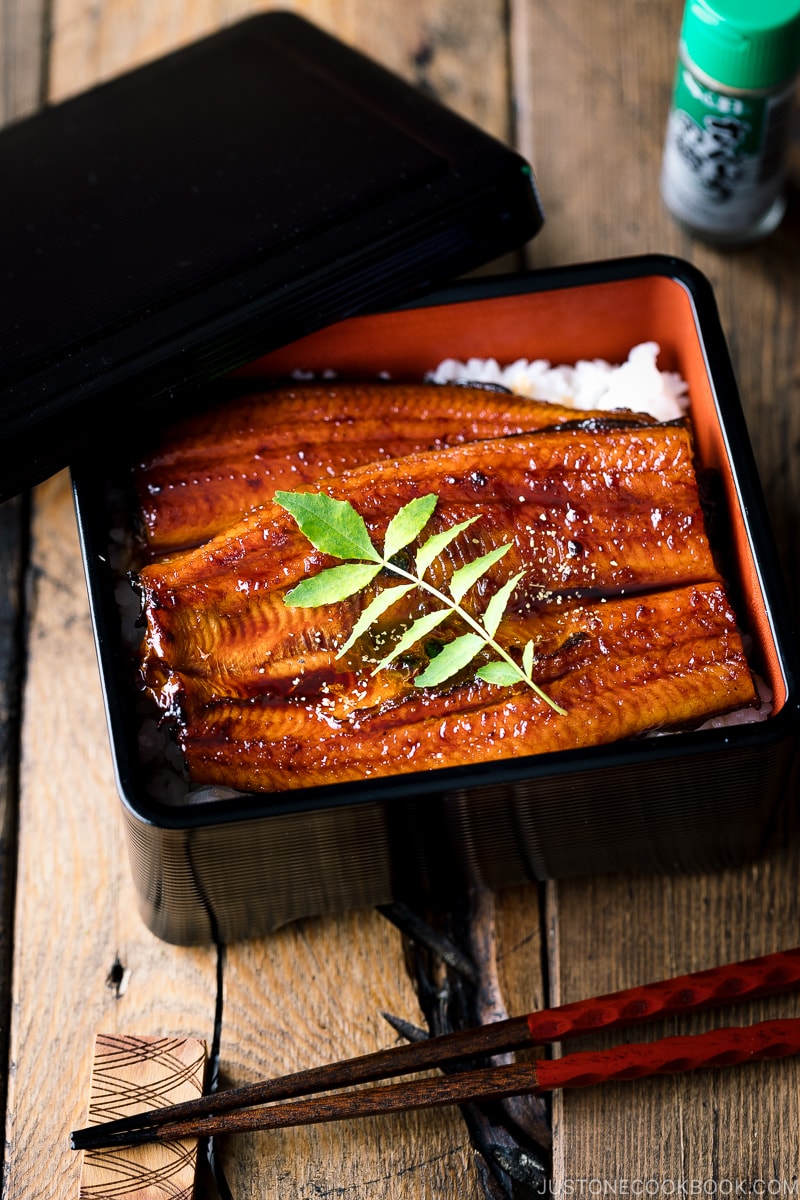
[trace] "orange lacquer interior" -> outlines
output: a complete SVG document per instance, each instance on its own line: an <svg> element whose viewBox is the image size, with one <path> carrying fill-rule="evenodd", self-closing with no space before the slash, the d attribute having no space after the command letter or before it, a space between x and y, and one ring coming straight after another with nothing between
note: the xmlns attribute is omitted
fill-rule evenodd
<svg viewBox="0 0 800 1200"><path fill-rule="evenodd" d="M756 665L773 691L773 714L786 702L786 687L771 629L720 420L715 390L709 372L694 306L686 288L677 279L656 275L537 292L491 297L350 318L300 340L253 363L238 374L285 375L298 370L320 373L329 370L346 379L373 378L385 372L393 379L419 379L445 358L493 357L504 365L520 358L549 360L554 365L596 358L623 363L632 346L653 340L660 345L659 369L679 372L688 384L699 463L719 472L730 519L733 558L737 566L744 608L739 618L757 646Z"/></svg>

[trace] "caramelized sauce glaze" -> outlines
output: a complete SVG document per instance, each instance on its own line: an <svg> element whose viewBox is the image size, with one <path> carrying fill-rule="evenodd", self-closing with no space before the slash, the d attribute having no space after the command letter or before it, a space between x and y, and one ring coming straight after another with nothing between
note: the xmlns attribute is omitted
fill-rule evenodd
<svg viewBox="0 0 800 1200"><path fill-rule="evenodd" d="M245 397L179 428L135 471L151 559L139 572L145 629L140 662L142 685L176 729L192 781L251 790L277 790L599 744L663 728L680 728L757 701L751 673L706 533L689 426L625 414L577 419L574 411L463 387L338 384L328 389L316 385ZM283 603L288 589L335 561L313 549L286 511L270 499L276 488L319 490L354 504L378 545L397 509L418 496L437 493L438 505L420 540L476 515L481 517L436 559L427 577L442 590L457 567L502 544L512 548L463 601L476 616L511 573L525 572L498 631L498 640L514 654L531 638L536 646L535 680L568 715L558 715L524 684L502 689L480 681L471 667L439 689L420 689L413 683L436 646L421 645L392 668L372 673L385 645L431 604L418 589L410 593L343 660L336 656L362 610L385 580L339 604L304 610ZM460 632L451 620L435 633L440 642ZM258 489L248 481L255 455L261 467Z"/></svg>

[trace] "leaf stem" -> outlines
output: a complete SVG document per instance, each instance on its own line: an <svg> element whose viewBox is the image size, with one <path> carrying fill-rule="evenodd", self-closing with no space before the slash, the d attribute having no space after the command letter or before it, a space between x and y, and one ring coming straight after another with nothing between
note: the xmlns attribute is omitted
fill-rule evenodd
<svg viewBox="0 0 800 1200"><path fill-rule="evenodd" d="M468 625L518 674L520 680L526 684L559 715L567 715L565 710L549 697L532 679L521 670L519 666L503 647L496 641L475 618L450 597L422 578L383 558L382 560L384 567L394 574L411 582L426 592L463 620Z"/></svg>

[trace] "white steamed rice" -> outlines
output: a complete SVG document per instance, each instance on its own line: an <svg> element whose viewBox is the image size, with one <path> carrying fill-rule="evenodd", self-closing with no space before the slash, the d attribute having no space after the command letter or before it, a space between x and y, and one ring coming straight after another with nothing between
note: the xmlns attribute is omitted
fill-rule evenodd
<svg viewBox="0 0 800 1200"><path fill-rule="evenodd" d="M498 384L521 396L543 401L555 402L578 410L597 409L607 411L626 409L650 414L659 421L675 420L685 415L689 408L688 387L679 374L659 370L656 363L660 348L654 341L634 346L625 363L617 365L601 360L580 360L574 366L554 365L543 359L520 359L503 367L494 359L469 358L465 363L449 357L425 376L427 381L436 383L467 382Z"/></svg>

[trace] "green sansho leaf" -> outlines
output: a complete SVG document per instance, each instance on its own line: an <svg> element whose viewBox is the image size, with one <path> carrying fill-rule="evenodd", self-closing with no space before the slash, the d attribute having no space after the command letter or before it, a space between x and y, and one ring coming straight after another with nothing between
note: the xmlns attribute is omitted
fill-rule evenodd
<svg viewBox="0 0 800 1200"><path fill-rule="evenodd" d="M416 586L412 583L404 585L388 587L377 594L371 602L363 611L354 626L349 638L340 649L335 657L341 658L368 628L386 611L404 595Z"/></svg>
<svg viewBox="0 0 800 1200"><path fill-rule="evenodd" d="M510 686L523 680L523 676L520 670L511 664L500 661L483 664L477 669L476 674L486 682L500 686Z"/></svg>
<svg viewBox="0 0 800 1200"><path fill-rule="evenodd" d="M384 544L384 558L389 559L403 549L418 536L431 517L439 498L434 493L414 499L406 504L392 519L387 529Z"/></svg>
<svg viewBox="0 0 800 1200"><path fill-rule="evenodd" d="M436 686L446 681L467 666L484 644L484 639L477 633L466 633L447 643L436 657L431 660L426 668L415 680L415 687Z"/></svg>
<svg viewBox="0 0 800 1200"><path fill-rule="evenodd" d="M427 569L439 554L463 531L481 518L478 516L468 519L447 530L431 536L419 549L416 556L415 567L417 574L421 579Z"/></svg>
<svg viewBox="0 0 800 1200"><path fill-rule="evenodd" d="M390 654L380 661L374 670L373 674L389 665L400 655L413 647L420 639L424 637L451 615L449 610L444 609L428 613L417 619L413 623L394 646Z"/></svg>
<svg viewBox="0 0 800 1200"><path fill-rule="evenodd" d="M513 591L524 576L525 572L520 572L508 580L491 598L482 618L482 623L489 637L494 637L504 614Z"/></svg>
<svg viewBox="0 0 800 1200"><path fill-rule="evenodd" d="M494 638L512 595L525 572L514 575L492 596L480 621L459 604L465 595L511 548L511 544L500 546L457 569L451 576L449 597L422 576L451 542L480 518L479 514L426 539L415 555L415 573L391 560L421 534L439 502L435 494L418 497L404 505L388 524L382 555L373 544L365 522L348 501L337 501L324 493L277 492L274 500L296 520L298 527L318 551L343 560L342 565L329 568L301 582L283 598L288 606L309 607L337 603L362 591L385 569L410 582L381 589L362 612L336 657L340 657L395 603L415 587L440 606L415 620L373 670L373 674L388 666L449 618L458 618L469 630L444 645L414 682L419 688L441 684L466 667L483 647L494 651L500 658L477 668L476 676L499 687L524 683L558 714L565 715L563 709L549 698L532 679L535 652L532 640L524 646L520 668Z"/></svg>
<svg viewBox="0 0 800 1200"><path fill-rule="evenodd" d="M505 544L473 560L454 572L449 583L449 591L455 602L459 603L468 590L499 560L511 549L511 544Z"/></svg>
<svg viewBox="0 0 800 1200"><path fill-rule="evenodd" d="M381 571L381 565L353 563L326 569L314 576L303 580L285 596L284 601L288 607L314 607L322 605L337 603L361 591Z"/></svg>
<svg viewBox="0 0 800 1200"><path fill-rule="evenodd" d="M343 559L359 559L379 563L382 559L373 545L364 521L349 502L336 500L323 493L293 493L277 491L273 499L295 519L301 531L318 551Z"/></svg>

